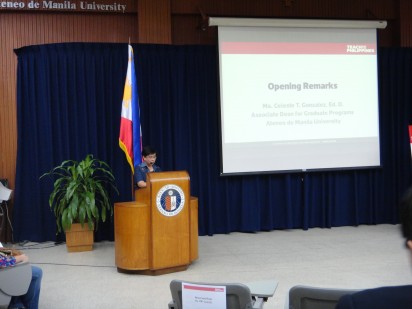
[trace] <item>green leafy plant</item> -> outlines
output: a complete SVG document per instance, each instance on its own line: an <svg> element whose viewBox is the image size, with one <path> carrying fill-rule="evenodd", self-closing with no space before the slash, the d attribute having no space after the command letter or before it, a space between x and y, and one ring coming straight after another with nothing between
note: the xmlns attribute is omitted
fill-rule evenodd
<svg viewBox="0 0 412 309"><path fill-rule="evenodd" d="M98 228L99 221L106 221L107 214L113 215L113 207L109 199L108 187L112 188L119 194L115 183L115 178L110 167L106 162L93 158L93 155L89 154L83 160L79 162L72 160L63 161L59 166L54 167L51 171L44 174L40 177L51 176L55 179L54 188L49 198L49 205L56 217L58 232L70 230L72 223L81 223L82 227L86 221L89 229Z"/></svg>

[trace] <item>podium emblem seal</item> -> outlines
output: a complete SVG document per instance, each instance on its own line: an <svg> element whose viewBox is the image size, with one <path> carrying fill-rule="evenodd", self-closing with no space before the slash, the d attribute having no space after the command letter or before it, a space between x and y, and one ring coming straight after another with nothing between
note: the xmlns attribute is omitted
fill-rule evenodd
<svg viewBox="0 0 412 309"><path fill-rule="evenodd" d="M156 196L156 206L160 213L164 215L169 217L177 215L184 207L185 200L185 196L183 190L179 186L170 184L171 185L166 185L161 188L158 192Z"/></svg>

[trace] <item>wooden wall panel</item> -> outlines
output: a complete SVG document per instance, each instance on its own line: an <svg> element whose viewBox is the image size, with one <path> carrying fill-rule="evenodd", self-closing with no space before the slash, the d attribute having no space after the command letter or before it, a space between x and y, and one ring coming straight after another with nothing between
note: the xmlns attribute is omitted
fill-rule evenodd
<svg viewBox="0 0 412 309"><path fill-rule="evenodd" d="M170 0L138 0L138 13L139 43L172 44L171 33L171 23L170 4Z"/></svg>
<svg viewBox="0 0 412 309"><path fill-rule="evenodd" d="M400 5L399 9L400 13L400 46L403 47L412 47L412 1L408 0L400 0Z"/></svg>
<svg viewBox="0 0 412 309"><path fill-rule="evenodd" d="M201 10L211 16L261 17L292 17L301 18L305 17L312 18L340 18L347 19L351 18L356 19L368 18L373 19L382 19L395 13L394 9L398 0L348 0L344 1L340 0L261 0L257 1L247 0L171 0L171 8L172 14L196 14ZM369 12L373 12L372 16Z"/></svg>
<svg viewBox="0 0 412 309"><path fill-rule="evenodd" d="M173 44L179 45L186 44L200 44L213 45L217 44L217 27L207 27L207 21L203 21L200 15L180 15L173 17L172 22Z"/></svg>

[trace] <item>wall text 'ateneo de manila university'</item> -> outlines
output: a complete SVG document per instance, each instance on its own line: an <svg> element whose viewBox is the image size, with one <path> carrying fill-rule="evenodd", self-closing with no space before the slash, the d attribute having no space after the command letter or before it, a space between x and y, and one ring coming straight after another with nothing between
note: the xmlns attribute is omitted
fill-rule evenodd
<svg viewBox="0 0 412 309"><path fill-rule="evenodd" d="M75 1L77 2L69 1L38 1L34 0L26 3L22 1L0 1L0 9L30 9L37 10L35 9L48 10L80 10L93 11L120 12L124 13L126 9L126 4L119 3L119 1L108 4L104 4L93 1Z"/></svg>

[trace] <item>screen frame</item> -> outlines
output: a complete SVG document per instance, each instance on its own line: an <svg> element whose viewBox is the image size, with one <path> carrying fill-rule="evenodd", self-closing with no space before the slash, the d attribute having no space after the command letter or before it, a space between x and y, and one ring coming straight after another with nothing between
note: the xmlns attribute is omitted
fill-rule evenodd
<svg viewBox="0 0 412 309"><path fill-rule="evenodd" d="M343 28L376 29L384 29L387 25L386 21L372 21L350 20L315 20L293 19L264 19L242 18L221 18L209 17L209 26L250 27L291 27L304 28L308 27L313 28ZM380 164L376 165L340 167L335 167L331 168L327 167L302 169L284 169L274 170L252 171L228 172L224 172L223 156L222 117L222 112L220 70L221 66L220 61L219 43L217 46L219 75L218 82L218 99L219 111L218 116L219 124L220 176L252 175L259 174L276 174L329 171L344 170L360 170L381 168L381 158L383 152L379 151L379 157ZM381 127L379 109L379 93L377 93L378 103L377 101L378 117L378 137L380 141L380 135ZM379 85L379 77L377 74L377 82ZM381 146L379 142L379 150ZM377 37L377 32L374 33Z"/></svg>

